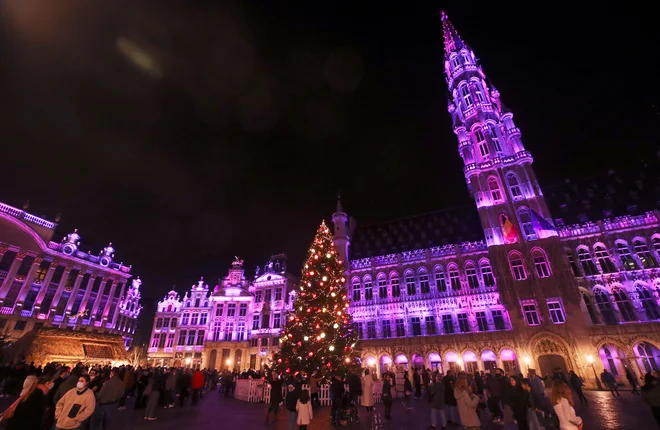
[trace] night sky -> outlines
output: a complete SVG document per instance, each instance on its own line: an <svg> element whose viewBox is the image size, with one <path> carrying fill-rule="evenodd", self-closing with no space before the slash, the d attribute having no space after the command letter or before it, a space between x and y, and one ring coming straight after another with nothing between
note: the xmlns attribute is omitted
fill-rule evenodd
<svg viewBox="0 0 660 430"><path fill-rule="evenodd" d="M0 125L2 144L0 167L5 175L0 200L18 207L30 199L30 212L51 219L61 212L60 235L78 227L84 243L96 251L113 240L118 260L132 265L143 280L144 303L161 298L175 284L181 293L202 276L212 285L225 273L235 254L245 259L250 273L275 253L288 253L291 267L297 269L320 221L331 217L339 190L346 211L363 224L470 203L446 105L440 9L444 8L465 41L472 47L523 132L525 146L534 154L536 171L543 187L572 177L604 174L609 168L630 169L654 155L660 142L657 73L657 38L650 11L618 9L571 10L575 4L525 2L524 8L508 8L507 2L306 2L252 1L233 6L228 1L72 0L1 0L0 5Z"/></svg>

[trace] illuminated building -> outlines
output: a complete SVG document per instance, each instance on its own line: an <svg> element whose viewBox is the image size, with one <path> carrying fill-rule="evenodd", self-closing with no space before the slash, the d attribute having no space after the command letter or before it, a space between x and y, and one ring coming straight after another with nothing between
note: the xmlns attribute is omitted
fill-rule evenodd
<svg viewBox="0 0 660 430"><path fill-rule="evenodd" d="M122 335L124 346L129 347L134 335L138 316L141 310L139 303L141 282L138 277L131 281L131 267L115 260L115 251L111 243L97 254L81 249L81 237L77 231L70 233L61 241L53 241L56 223L40 218L22 210L0 203L0 330L6 330L10 338L15 341L27 333L42 328L49 328L49 336L59 336L54 329L95 332L98 338L102 335ZM86 353L78 356L81 361L105 358ZM67 355L65 359L70 360L73 356Z"/></svg>
<svg viewBox="0 0 660 430"><path fill-rule="evenodd" d="M496 368L526 373L527 368L535 368L547 376L554 368L573 369L594 387L594 372L600 373L605 366L624 384L626 367L639 376L660 365L660 335L658 297L660 282L660 234L657 190L649 205L620 205L612 199L616 191L590 183L580 189L591 198L576 202L577 182L545 189L555 200L547 202L532 167L533 155L526 149L511 113L503 104L499 93L488 81L476 57L443 12L446 79L450 95L449 106L468 189L476 204L472 207L447 210L353 230L340 204L333 216L336 246L350 264L348 278L352 299L351 312L361 332L363 363L380 373L394 363L407 366L474 371ZM623 194L638 198L645 186L635 179ZM577 225L572 224L567 206L578 206ZM607 206L603 211L588 210L592 204ZM655 182L646 188L652 195L659 182Z"/></svg>

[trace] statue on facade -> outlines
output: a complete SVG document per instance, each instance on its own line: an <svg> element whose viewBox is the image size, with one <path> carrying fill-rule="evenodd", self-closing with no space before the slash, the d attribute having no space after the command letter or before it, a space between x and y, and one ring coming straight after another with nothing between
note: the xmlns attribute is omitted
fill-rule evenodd
<svg viewBox="0 0 660 430"><path fill-rule="evenodd" d="M132 288L136 290L140 290L139 289L142 283L138 275L134 280L133 278L132 284Z"/></svg>
<svg viewBox="0 0 660 430"><path fill-rule="evenodd" d="M258 277L260 273L260 266L257 266L255 270L255 276Z"/></svg>
<svg viewBox="0 0 660 430"><path fill-rule="evenodd" d="M242 268L244 261L237 256L234 256L235 260L232 263L232 268Z"/></svg>

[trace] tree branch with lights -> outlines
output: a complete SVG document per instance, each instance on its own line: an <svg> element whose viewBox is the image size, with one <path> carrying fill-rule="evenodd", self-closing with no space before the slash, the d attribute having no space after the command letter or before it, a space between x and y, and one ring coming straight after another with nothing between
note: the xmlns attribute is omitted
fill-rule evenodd
<svg viewBox="0 0 660 430"><path fill-rule="evenodd" d="M302 272L300 285L294 301L294 309L287 317L286 325L281 333L280 350L273 355L273 366L281 372L309 371L321 370L344 373L359 367L359 356L357 348L357 332L354 327L352 317L348 312L349 304L343 262L339 260L329 228L323 222L317 232L308 254Z"/></svg>

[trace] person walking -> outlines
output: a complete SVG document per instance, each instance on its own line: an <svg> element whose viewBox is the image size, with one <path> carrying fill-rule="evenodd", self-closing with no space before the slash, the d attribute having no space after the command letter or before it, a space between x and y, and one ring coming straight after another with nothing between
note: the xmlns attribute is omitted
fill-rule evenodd
<svg viewBox="0 0 660 430"><path fill-rule="evenodd" d="M582 404L588 406L588 402L583 392L582 388L584 384L583 380L571 369L569 372L569 383L571 388L578 396Z"/></svg>
<svg viewBox="0 0 660 430"><path fill-rule="evenodd" d="M293 376L288 376L286 384L286 393L285 402L286 408L288 412L288 430L294 430L298 419L298 413L297 406L298 400L300 396L300 386L296 382Z"/></svg>
<svg viewBox="0 0 660 430"><path fill-rule="evenodd" d="M366 408L367 412L373 411L373 407L375 402L373 392L373 378L370 373L370 369L366 369L365 374L362 378L362 382L361 383L362 387L362 391L361 404Z"/></svg>
<svg viewBox="0 0 660 430"><path fill-rule="evenodd" d="M391 412L393 400L392 393L392 388L391 377L389 373L385 373L384 378L381 399L384 405L385 409L385 419L391 419Z"/></svg>
<svg viewBox="0 0 660 430"><path fill-rule="evenodd" d="M270 423L269 422L270 414L273 413L276 422L279 408L279 404L283 401L282 396L282 391L283 381L279 377L277 373L273 371L269 382L271 387L270 397L270 401L266 416L266 424Z"/></svg>
<svg viewBox="0 0 660 430"><path fill-rule="evenodd" d="M428 399L431 405L431 430L439 428L444 430L447 424L445 413L445 388L442 382L442 377L437 373L433 378L433 384L428 389Z"/></svg>
<svg viewBox="0 0 660 430"><path fill-rule="evenodd" d="M635 395L640 395L640 393L638 389L639 385L639 384L636 377L632 371L628 368L626 368L626 377L632 388L632 394Z"/></svg>
<svg viewBox="0 0 660 430"><path fill-rule="evenodd" d="M313 410L310 399L309 392L306 390L302 390L300 394L300 398L297 400L295 408L297 412L297 420L296 420L299 430L307 430L307 426L310 424L313 417Z"/></svg>
<svg viewBox="0 0 660 430"><path fill-rule="evenodd" d="M612 374L606 369L605 368L601 374L601 380L603 384L607 387L609 388L614 397L616 391L616 396L620 396L618 389L616 380Z"/></svg>
<svg viewBox="0 0 660 430"><path fill-rule="evenodd" d="M559 380L554 380L552 388L552 405L558 417L561 430L582 430L583 426L582 419L576 415L573 403L573 397L570 389L567 384Z"/></svg>

